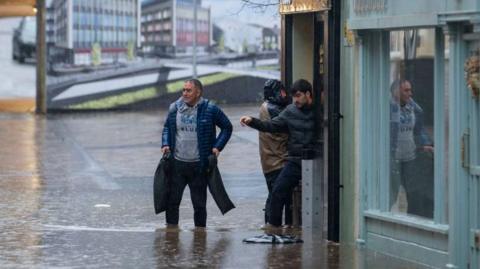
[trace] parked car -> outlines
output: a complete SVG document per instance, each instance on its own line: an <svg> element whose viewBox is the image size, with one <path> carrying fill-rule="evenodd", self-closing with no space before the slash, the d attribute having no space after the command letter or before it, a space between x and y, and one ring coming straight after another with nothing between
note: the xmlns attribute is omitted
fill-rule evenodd
<svg viewBox="0 0 480 269"><path fill-rule="evenodd" d="M13 42L12 49L12 58L22 63L28 58L35 58L36 50L36 17L23 17L19 25L14 31L12 42Z"/></svg>

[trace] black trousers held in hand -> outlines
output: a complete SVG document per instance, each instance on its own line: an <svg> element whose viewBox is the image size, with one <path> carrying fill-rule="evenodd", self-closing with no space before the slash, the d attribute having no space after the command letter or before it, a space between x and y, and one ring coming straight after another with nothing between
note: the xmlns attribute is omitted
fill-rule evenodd
<svg viewBox="0 0 480 269"><path fill-rule="evenodd" d="M179 221L179 208L186 185L189 186L191 198L194 210L194 224L198 227L205 227L207 215L206 209L207 191L207 182L205 174L200 167L200 162L185 162L177 160L174 160L173 174L172 177L170 198L168 204L166 212L166 223L172 225L177 225Z"/></svg>
<svg viewBox="0 0 480 269"><path fill-rule="evenodd" d="M282 211L284 207L287 202L291 198L292 192L295 186L297 186L301 178L301 164L291 161L287 161L281 172L275 181L273 187L271 195L270 203L269 218L268 222L272 225L276 226L280 226L282 223Z"/></svg>

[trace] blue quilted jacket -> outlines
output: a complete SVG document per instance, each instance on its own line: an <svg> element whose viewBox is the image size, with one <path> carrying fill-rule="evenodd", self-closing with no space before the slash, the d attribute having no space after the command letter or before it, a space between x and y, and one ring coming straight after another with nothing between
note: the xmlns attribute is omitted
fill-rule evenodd
<svg viewBox="0 0 480 269"><path fill-rule="evenodd" d="M204 169L208 164L208 156L212 154L212 149L216 148L221 151L224 148L231 136L233 127L230 121L220 108L206 99L203 99L198 107L197 122L198 152L199 151L201 165ZM176 127L176 119L178 107L182 104L180 99L170 105L169 112L164 125L162 136L162 147L169 146L172 153L175 149ZM216 134L216 126L220 127L220 132L217 138Z"/></svg>

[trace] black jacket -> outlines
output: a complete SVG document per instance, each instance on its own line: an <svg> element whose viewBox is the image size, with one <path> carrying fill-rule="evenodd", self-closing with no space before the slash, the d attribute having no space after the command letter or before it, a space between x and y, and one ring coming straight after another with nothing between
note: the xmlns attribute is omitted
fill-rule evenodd
<svg viewBox="0 0 480 269"><path fill-rule="evenodd" d="M305 108L299 109L294 104L290 104L276 117L271 120L263 121L253 118L249 125L249 126L262 132L279 133L288 133L289 135L287 147L288 154L288 158L294 160L298 160L302 158L306 150L310 150L314 148L315 136L315 123L314 112L312 108Z"/></svg>
<svg viewBox="0 0 480 269"><path fill-rule="evenodd" d="M160 161L155 172L153 188L155 214L158 214L166 211L170 192L171 180L171 173L173 166L173 159L169 156L164 156ZM208 158L209 164L206 172L208 187L210 192L222 214L226 213L235 207L233 203L230 199L224 187L222 179L219 170L218 170L216 157L212 155Z"/></svg>

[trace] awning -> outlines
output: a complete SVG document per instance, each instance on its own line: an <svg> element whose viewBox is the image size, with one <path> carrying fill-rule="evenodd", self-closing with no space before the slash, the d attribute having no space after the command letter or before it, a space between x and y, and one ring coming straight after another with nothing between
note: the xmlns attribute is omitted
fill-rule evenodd
<svg viewBox="0 0 480 269"><path fill-rule="evenodd" d="M35 16L36 12L35 6L36 4L36 0L0 0L0 17L12 17L31 16Z"/></svg>
<svg viewBox="0 0 480 269"><path fill-rule="evenodd" d="M280 0L280 6L279 10L280 14L304 13L309 12L315 12L322 11L330 9L330 0Z"/></svg>

